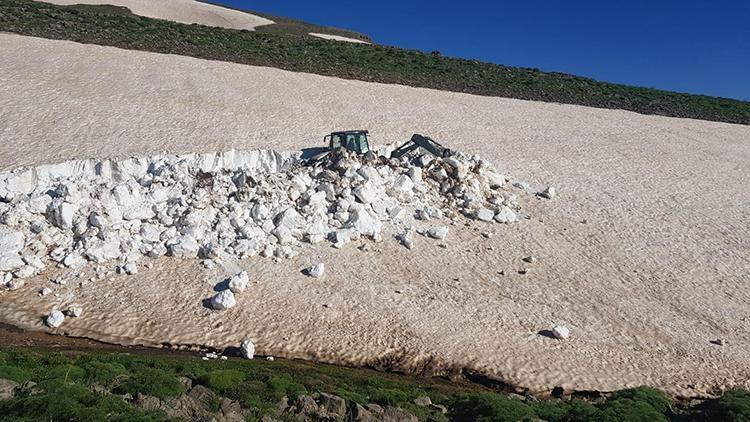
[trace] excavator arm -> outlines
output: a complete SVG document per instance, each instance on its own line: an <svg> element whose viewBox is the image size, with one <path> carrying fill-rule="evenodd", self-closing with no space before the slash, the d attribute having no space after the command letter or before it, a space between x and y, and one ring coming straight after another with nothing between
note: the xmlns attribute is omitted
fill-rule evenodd
<svg viewBox="0 0 750 422"><path fill-rule="evenodd" d="M446 158L451 156L452 152L450 149L446 148L431 138L418 134L414 134L411 139L396 149L391 153L390 158L394 159L398 159L407 154L421 147L423 149L438 157Z"/></svg>

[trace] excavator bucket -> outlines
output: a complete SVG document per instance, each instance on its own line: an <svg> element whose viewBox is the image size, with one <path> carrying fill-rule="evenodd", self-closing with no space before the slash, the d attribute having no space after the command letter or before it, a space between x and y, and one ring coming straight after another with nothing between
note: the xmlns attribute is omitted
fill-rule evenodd
<svg viewBox="0 0 750 422"><path fill-rule="evenodd" d="M444 147L436 141L420 134L414 134L411 139L396 149L391 153L390 158L394 159L398 159L407 154L420 148L438 157L445 158L452 156L452 152L449 148Z"/></svg>

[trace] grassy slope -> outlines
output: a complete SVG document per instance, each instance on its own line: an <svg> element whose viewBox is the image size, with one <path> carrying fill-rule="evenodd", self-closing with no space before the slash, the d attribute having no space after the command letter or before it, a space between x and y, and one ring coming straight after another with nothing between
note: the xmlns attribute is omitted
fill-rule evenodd
<svg viewBox="0 0 750 422"><path fill-rule="evenodd" d="M34 381L41 391L35 394L22 394L10 400L0 401L0 420L103 420L105 415L108 420L161 420L163 415L144 412L117 395L128 394L134 397L139 393L166 399L183 394L186 390L176 377L188 377L196 384L202 384L222 396L239 401L243 407L253 409L255 419L265 415L280 416L276 406L281 398L323 392L335 394L346 399L348 405L374 403L401 407L425 420L438 421L515 420L540 418L551 421L582 420L676 420L685 421L714 420L737 421L750 419L750 393L743 391L728 392L721 399L711 400L692 407L684 407L673 402L661 392L643 387L616 392L606 401L596 404L580 400L521 400L477 386L378 373L373 371L282 360L271 362L256 360L203 361L195 357L155 357L108 353L54 352L36 352L23 349L0 349L0 378L17 382ZM450 412L444 416L437 408L416 406L412 401L419 396L429 396L433 402L445 406ZM94 385L116 395L101 395L91 391Z"/></svg>
<svg viewBox="0 0 750 422"><path fill-rule="evenodd" d="M634 111L640 113L692 118L746 124L750 124L750 102L678 93L599 82L591 79L556 73L547 73L532 69L515 68L382 46L336 42L289 34L243 31L178 23L113 13L108 9L63 7L23 0L3 0L0 4L0 30L45 38L60 39L132 49L184 55L207 59L273 67L352 79L392 83L485 95L564 103Z"/></svg>

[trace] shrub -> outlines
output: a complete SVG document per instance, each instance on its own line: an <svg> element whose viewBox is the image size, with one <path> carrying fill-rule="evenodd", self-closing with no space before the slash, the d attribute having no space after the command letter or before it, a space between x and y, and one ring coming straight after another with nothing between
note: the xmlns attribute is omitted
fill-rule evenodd
<svg viewBox="0 0 750 422"><path fill-rule="evenodd" d="M176 364L175 369L180 376L184 376L194 380L198 380L199 378L203 376L209 371L203 361L195 361L189 360L187 361L180 361Z"/></svg>
<svg viewBox="0 0 750 422"><path fill-rule="evenodd" d="M550 422L567 421L587 421L596 413L597 408L590 403L582 400L573 399L568 401L559 402L547 401L541 401L531 405L538 417Z"/></svg>
<svg viewBox="0 0 750 422"><path fill-rule="evenodd" d="M153 421L165 419L157 414L144 412L129 405L118 397L95 394L83 386L57 379L51 379L40 383L41 393L4 401L0 401L0 420L33 420L45 421L79 420L84 421L107 420Z"/></svg>
<svg viewBox="0 0 750 422"><path fill-rule="evenodd" d="M6 365L0 365L0 379L6 379L11 380L17 382L24 382L31 379L33 375L30 371L20 368L14 366Z"/></svg>
<svg viewBox="0 0 750 422"><path fill-rule="evenodd" d="M127 370L121 363L113 362L91 361L86 363L82 366L86 373L86 378L89 383L97 383L106 386L110 386L117 377L127 373Z"/></svg>
<svg viewBox="0 0 750 422"><path fill-rule="evenodd" d="M199 383L213 390L220 392L224 392L237 386L245 380L245 374L241 371L234 369L224 369L222 370L214 370L207 373L198 379Z"/></svg>
<svg viewBox="0 0 750 422"><path fill-rule="evenodd" d="M615 392L608 401L601 405L598 411L592 416L591 420L604 421L664 421L668 420L666 414L669 410L671 403L666 394L658 390L646 387L638 387L638 388L623 390Z"/></svg>
<svg viewBox="0 0 750 422"><path fill-rule="evenodd" d="M534 419L536 416L532 409L521 402L493 393L480 393L476 394L466 394L457 396L449 402L451 409L450 415L453 421L458 422L471 422L516 421L526 419Z"/></svg>
<svg viewBox="0 0 750 422"><path fill-rule="evenodd" d="M280 397L285 395L291 398L294 398L307 392L306 388L301 384L297 383L290 374L273 375L268 379L267 384L274 393L274 397Z"/></svg>
<svg viewBox="0 0 750 422"><path fill-rule="evenodd" d="M720 399L711 402L708 407L708 412L711 419L732 422L743 422L750 421L750 392L743 390L733 390L725 393Z"/></svg>
<svg viewBox="0 0 750 422"><path fill-rule="evenodd" d="M593 421L614 422L661 421L668 421L667 417L658 411L648 403L644 401L638 401L622 398L624 399L613 400L607 401L589 420Z"/></svg>
<svg viewBox="0 0 750 422"><path fill-rule="evenodd" d="M621 390L614 393L608 401L615 401L623 399L629 399L634 401L647 403L657 411L664 414L669 408L671 401L664 392L648 387L639 387L637 388Z"/></svg>
<svg viewBox="0 0 750 422"><path fill-rule="evenodd" d="M135 368L132 375L126 378L122 384L115 388L115 391L119 393L126 393L134 395L139 393L157 397L163 399L179 396L185 392L185 386L172 374L160 369L145 367Z"/></svg>
<svg viewBox="0 0 750 422"><path fill-rule="evenodd" d="M408 395L403 391L398 389L390 388L380 388L371 393L371 400L377 404L394 406L408 401L409 399Z"/></svg>
<svg viewBox="0 0 750 422"><path fill-rule="evenodd" d="M64 381L76 381L84 379L86 375L86 371L83 369L77 366L69 364L62 364L48 368L40 374L39 379L60 379Z"/></svg>
<svg viewBox="0 0 750 422"><path fill-rule="evenodd" d="M55 353L51 353L42 357L41 364L46 365L52 365L50 366L61 365L72 364L73 360L68 356L62 353L57 352Z"/></svg>
<svg viewBox="0 0 750 422"><path fill-rule="evenodd" d="M4 357L5 364L29 370L30 372L34 368L39 368L42 364L41 355L21 350L9 350Z"/></svg>

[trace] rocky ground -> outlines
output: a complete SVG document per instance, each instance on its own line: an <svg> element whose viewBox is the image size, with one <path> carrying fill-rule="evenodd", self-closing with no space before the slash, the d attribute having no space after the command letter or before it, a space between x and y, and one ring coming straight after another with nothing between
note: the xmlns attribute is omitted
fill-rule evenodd
<svg viewBox="0 0 750 422"><path fill-rule="evenodd" d="M277 405L278 419L271 417L264 417L261 421L288 420L311 421L340 420L367 421L418 422L418 418L403 409L392 406L383 406L373 403L364 405L354 404L351 411L345 399L335 395L324 393L317 393L313 395L301 395L294 398L283 397ZM189 390L186 394L177 398L162 400L155 397L140 395L136 397L125 397L141 409L162 412L169 417L191 420L202 420L202 418L212 418L217 421L236 422L245 421L253 412L248 409L243 409L238 402L217 395L207 388L200 385L192 386L190 379L182 378ZM427 396L423 406L432 406ZM210 408L218 406L218 412Z"/></svg>

